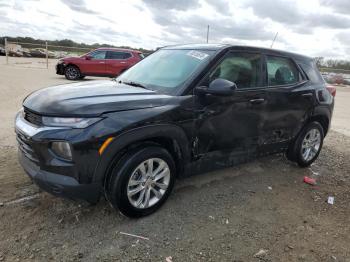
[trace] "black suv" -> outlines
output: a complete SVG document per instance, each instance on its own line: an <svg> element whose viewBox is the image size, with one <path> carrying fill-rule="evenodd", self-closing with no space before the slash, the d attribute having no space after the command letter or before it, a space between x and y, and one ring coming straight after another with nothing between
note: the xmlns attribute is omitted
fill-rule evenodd
<svg viewBox="0 0 350 262"><path fill-rule="evenodd" d="M41 188L55 195L84 199L95 204L102 194L125 215L135 217L147 215L158 209L167 199L173 187L176 178L235 164L266 154L285 152L288 158L303 167L308 166L317 158L330 125L334 101L312 59L304 56L280 51L243 46L217 45L206 44L164 47L146 58L115 79L106 81L95 81L50 87L38 91L28 96L23 103L23 108L16 117L16 129L20 162L27 173Z"/></svg>

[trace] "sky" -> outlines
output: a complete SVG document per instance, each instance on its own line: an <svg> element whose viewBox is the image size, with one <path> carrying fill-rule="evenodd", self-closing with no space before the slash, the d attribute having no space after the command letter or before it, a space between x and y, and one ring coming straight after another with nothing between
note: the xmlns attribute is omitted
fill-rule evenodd
<svg viewBox="0 0 350 262"><path fill-rule="evenodd" d="M207 26L210 25L209 43L227 43L231 44L270 47L273 39L278 32L273 48L291 51L315 57L320 56L339 59L350 59L350 0L99 0L0 0L0 35L15 36L28 36L36 38L51 40L60 39L69 39L90 44L95 43L104 43L122 46L140 47L151 49L167 45L189 43L206 43Z"/></svg>

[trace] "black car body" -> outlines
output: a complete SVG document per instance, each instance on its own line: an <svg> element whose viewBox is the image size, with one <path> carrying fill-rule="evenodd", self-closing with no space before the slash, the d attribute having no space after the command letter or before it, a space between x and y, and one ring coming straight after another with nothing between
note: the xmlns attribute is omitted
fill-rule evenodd
<svg viewBox="0 0 350 262"><path fill-rule="evenodd" d="M164 89L155 85L144 86L139 83L127 81L132 73L122 75L115 80L86 82L52 87L40 90L28 96L23 103L24 110L16 116L16 131L19 144L19 159L24 169L39 186L52 194L72 198L80 198L96 203L101 195L108 191L111 183L111 170L122 161L127 162L123 156L149 145L155 145L167 151L174 161L176 177L184 176L242 162L260 155L282 152L286 152L290 159L298 162L298 138L305 128L312 123L321 126L322 140L329 129L334 102L333 98L327 90L323 80L311 58L281 51L243 46L215 45L185 45L162 48L166 54L181 50L192 60L199 59L203 60L190 75L175 88ZM68 127L60 122L51 124L61 118L80 124L74 127ZM148 214L154 210L142 214L126 212L123 206L123 213L132 216ZM157 51L138 64L147 65L146 61L159 52ZM61 154L65 150L71 151L69 159ZM60 141L68 143L60 145L53 144ZM81 124L86 119L91 122ZM321 150L322 142L316 150ZM122 204L116 204L120 209ZM316 159L319 152L315 152ZM106 197L113 200L113 196ZM303 164L309 165L310 161Z"/></svg>
<svg viewBox="0 0 350 262"><path fill-rule="evenodd" d="M5 48L1 46L0 47L0 56L5 56L6 54Z"/></svg>

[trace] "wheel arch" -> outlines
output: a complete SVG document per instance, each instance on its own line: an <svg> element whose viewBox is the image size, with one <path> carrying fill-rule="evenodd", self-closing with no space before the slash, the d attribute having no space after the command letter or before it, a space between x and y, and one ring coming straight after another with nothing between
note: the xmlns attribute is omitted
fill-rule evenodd
<svg viewBox="0 0 350 262"><path fill-rule="evenodd" d="M316 115L311 117L310 116L308 123L314 122L318 122L322 126L324 133L324 135L325 137L329 129L329 122L330 122L327 116L323 115Z"/></svg>
<svg viewBox="0 0 350 262"><path fill-rule="evenodd" d="M331 125L331 121L334 107L334 101L332 104L328 105L322 105L316 106L312 115L309 119L309 122L315 121L320 123L324 130L324 136L326 136L329 130Z"/></svg>
<svg viewBox="0 0 350 262"><path fill-rule="evenodd" d="M115 137L111 143L105 150L101 156L101 158L95 170L93 178L93 182L97 182L104 186L107 177L116 162L127 152L131 149L134 149L138 147L142 147L148 144L151 145L158 145L163 147L168 150L173 157L177 168L177 176L180 176L184 171L185 166L188 162L190 158L189 141L183 129L178 126L170 124L158 124L160 125L155 125L137 128L125 132Z"/></svg>
<svg viewBox="0 0 350 262"><path fill-rule="evenodd" d="M68 62L70 63L66 64L65 69L69 66L73 66L79 69L79 70L81 74L81 71L80 67L76 64L72 62Z"/></svg>

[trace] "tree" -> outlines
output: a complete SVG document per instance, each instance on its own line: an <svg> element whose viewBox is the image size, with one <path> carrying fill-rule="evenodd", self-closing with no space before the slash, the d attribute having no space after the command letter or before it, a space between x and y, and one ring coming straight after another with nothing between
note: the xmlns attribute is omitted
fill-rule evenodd
<svg viewBox="0 0 350 262"><path fill-rule="evenodd" d="M314 59L318 68L322 67L323 65L324 67L324 57L315 57Z"/></svg>
<svg viewBox="0 0 350 262"><path fill-rule="evenodd" d="M84 48L93 49L101 47L115 47L138 50L144 53L150 53L154 51L150 50L149 50L141 48L134 48L127 46L117 46L108 44L104 44L96 43L92 44L78 43L73 41L69 39L64 39L60 40L48 40L48 45L54 46L73 47L78 49L79 48ZM35 39L31 37L11 37L3 36L5 37L0 37L0 44L4 45L5 39L6 38L11 42L19 42L33 44L40 44L44 46L46 41L41 39ZM33 46L27 45L28 48L33 48L38 46ZM52 47L48 49L58 50L58 48L54 48ZM64 47L59 50L63 51Z"/></svg>

